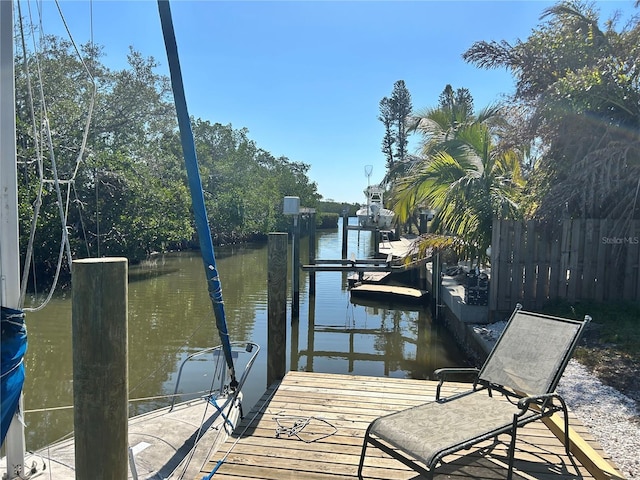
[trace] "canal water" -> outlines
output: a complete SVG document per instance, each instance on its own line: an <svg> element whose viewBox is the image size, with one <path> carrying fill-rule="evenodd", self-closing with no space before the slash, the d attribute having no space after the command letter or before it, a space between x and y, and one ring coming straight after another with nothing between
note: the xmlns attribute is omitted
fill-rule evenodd
<svg viewBox="0 0 640 480"><path fill-rule="evenodd" d="M352 303L347 286L346 273L320 272L316 274L316 295L308 295L308 273L300 274L300 320L292 321L290 311L290 286L288 295L287 368L304 371L428 379L435 368L463 365L465 359L447 329L433 323L427 307ZM166 400L156 398L173 392L177 370L183 359L194 351L219 343L210 301L207 293L202 261L197 253L172 253L155 257L143 265L130 267L129 296L129 398L134 400L131 414L141 413L166 404ZM69 294L56 297L41 311L27 314L29 344L26 359L25 401L26 439L28 449L35 450L68 434L73 428L72 342L71 335L71 300ZM247 413L266 389L267 341L267 245L220 247L215 250L221 281L231 341L252 341L263 347L244 388L244 409ZM336 259L341 257L341 225L335 230L317 232L316 259ZM374 250L370 232L349 231L348 255L363 258L371 257ZM197 391L208 384L208 371L197 368L185 371L181 391ZM300 257L304 263L308 257L308 238L302 238Z"/></svg>

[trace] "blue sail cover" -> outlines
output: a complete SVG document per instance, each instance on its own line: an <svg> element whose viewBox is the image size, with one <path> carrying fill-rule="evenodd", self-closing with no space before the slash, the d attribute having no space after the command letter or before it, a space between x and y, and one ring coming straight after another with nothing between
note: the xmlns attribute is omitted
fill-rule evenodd
<svg viewBox="0 0 640 480"><path fill-rule="evenodd" d="M193 134L187 107L174 29L168 0L158 0L158 5L170 72L171 81L178 120L180 134L195 220L207 282L207 287L212 304L217 327L231 378L231 387L237 385L229 337L227 327L221 285L217 270L213 244L206 211Z"/></svg>
<svg viewBox="0 0 640 480"><path fill-rule="evenodd" d="M1 307L1 391L0 395L1 403L1 438L3 443L13 416L17 409L23 386L25 376L23 358L27 349L27 333L24 321L24 313L20 310Z"/></svg>

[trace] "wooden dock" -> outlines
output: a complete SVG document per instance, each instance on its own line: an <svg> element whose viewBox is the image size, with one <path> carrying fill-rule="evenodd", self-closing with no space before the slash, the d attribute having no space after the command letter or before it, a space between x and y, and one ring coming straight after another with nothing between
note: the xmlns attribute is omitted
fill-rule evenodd
<svg viewBox="0 0 640 480"><path fill-rule="evenodd" d="M288 479L331 480L355 478L365 429L375 417L434 399L436 382L415 380L301 372L288 372L278 387L270 387L252 412L248 413L229 439L204 466L198 479L205 478L215 470L214 479L248 479L281 480ZM623 478L599 473L592 473L579 463L575 464L568 458L560 441L543 422L535 422L520 430L517 444L514 479L539 480ZM460 454L445 457L445 464L436 471L435 478L506 479L507 436L495 445L491 440ZM421 478L397 461L370 446L363 474L365 479L416 479ZM587 430L574 417L569 424L593 450L590 457L607 457ZM468 388L468 384L450 383L442 391L446 395Z"/></svg>
<svg viewBox="0 0 640 480"><path fill-rule="evenodd" d="M431 255L428 254L422 257L418 255L417 238L410 238L402 237L398 240L394 241L387 241L379 243L379 252L380 258L368 259L356 259L355 257L350 259L316 259L313 264L304 264L300 266L302 271L311 272L320 272L324 271L333 272L356 272L361 274L372 272L383 273L407 271L416 268L423 268L427 261L431 261Z"/></svg>

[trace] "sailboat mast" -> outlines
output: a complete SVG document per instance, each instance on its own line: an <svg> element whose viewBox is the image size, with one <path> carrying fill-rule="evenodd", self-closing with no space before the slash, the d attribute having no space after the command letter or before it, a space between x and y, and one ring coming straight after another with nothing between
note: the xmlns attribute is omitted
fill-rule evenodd
<svg viewBox="0 0 640 480"><path fill-rule="evenodd" d="M13 35L13 1L0 1L0 145L0 285L1 307L16 310L20 309L20 272L18 220L17 171L15 107L15 89ZM25 444L24 431L20 418L22 410L22 398L11 422L5 441L8 477L12 478L23 474Z"/></svg>
<svg viewBox="0 0 640 480"><path fill-rule="evenodd" d="M184 158L187 171L191 196L199 242L207 280L207 285L216 320L216 324L220 337L227 365L230 371L232 387L237 385L229 337L227 329L221 285L217 270L212 239L206 211L193 134L187 107L182 77L170 7L168 0L158 0L158 5L165 45L167 54L171 80L178 120Z"/></svg>

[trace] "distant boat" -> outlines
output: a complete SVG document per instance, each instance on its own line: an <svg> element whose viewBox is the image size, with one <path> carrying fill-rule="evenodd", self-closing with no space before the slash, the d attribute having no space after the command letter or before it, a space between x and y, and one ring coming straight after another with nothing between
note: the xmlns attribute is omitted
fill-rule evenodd
<svg viewBox="0 0 640 480"><path fill-rule="evenodd" d="M368 203L356 212L358 222L361 227L387 229L391 228L395 214L392 210L384 208L383 200L384 188L379 185L369 185L364 191Z"/></svg>

